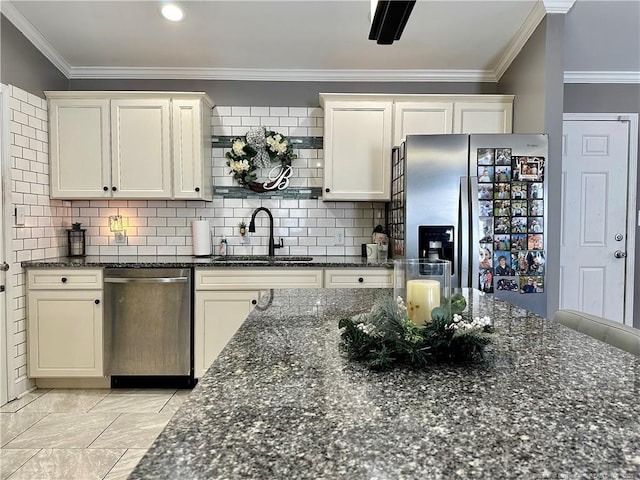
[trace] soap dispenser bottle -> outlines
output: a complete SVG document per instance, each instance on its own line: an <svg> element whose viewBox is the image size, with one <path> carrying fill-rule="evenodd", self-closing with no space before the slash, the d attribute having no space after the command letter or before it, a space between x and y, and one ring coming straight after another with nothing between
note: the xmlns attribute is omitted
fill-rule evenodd
<svg viewBox="0 0 640 480"><path fill-rule="evenodd" d="M219 255L222 256L226 256L227 254L228 245L226 237L223 235L220 241L219 246Z"/></svg>

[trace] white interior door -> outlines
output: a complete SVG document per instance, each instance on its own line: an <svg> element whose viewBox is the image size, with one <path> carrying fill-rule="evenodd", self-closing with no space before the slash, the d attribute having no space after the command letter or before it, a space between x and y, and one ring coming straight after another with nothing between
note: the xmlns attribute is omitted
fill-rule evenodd
<svg viewBox="0 0 640 480"><path fill-rule="evenodd" d="M5 268L3 267L6 263L5 224L6 213L5 191L4 187L6 166L9 158L8 152L9 144L8 146L9 138L8 131L9 127L8 114L8 91L5 85L1 85L0 92L0 202L1 206L0 213L0 405L4 405L10 398L10 393L9 383L13 376L10 371L11 362L8 361L8 356L9 349L8 344L10 328L7 323L6 306L6 285L7 277Z"/></svg>
<svg viewBox="0 0 640 480"><path fill-rule="evenodd" d="M625 301L632 302L627 283L633 263L626 254L633 252L633 239L628 237L628 215L636 216L628 203L630 198L629 185L635 183L635 168L633 168L633 181L630 180L629 121L607 120L565 120L563 126L563 222L561 236L561 278L560 307L597 315L625 324Z"/></svg>

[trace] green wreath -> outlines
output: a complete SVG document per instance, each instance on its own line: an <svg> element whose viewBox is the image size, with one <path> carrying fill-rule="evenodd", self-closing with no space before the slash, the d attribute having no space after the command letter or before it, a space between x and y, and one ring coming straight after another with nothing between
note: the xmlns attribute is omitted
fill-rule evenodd
<svg viewBox="0 0 640 480"><path fill-rule="evenodd" d="M257 192L265 192L271 190L263 184L257 182L257 171L263 167L268 167L278 162L283 169L290 167L293 160L297 158L290 143L286 137L278 132L267 130L263 127L252 129L243 137L238 137L233 141L231 150L225 154L227 159L226 164L230 169L230 173L237 182L242 186Z"/></svg>

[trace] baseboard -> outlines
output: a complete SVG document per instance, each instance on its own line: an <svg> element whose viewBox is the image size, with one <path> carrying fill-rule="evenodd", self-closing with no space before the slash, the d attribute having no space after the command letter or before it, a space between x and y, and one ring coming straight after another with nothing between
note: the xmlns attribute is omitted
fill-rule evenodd
<svg viewBox="0 0 640 480"><path fill-rule="evenodd" d="M111 388L111 379L108 377L84 378L39 378L35 379L38 388Z"/></svg>

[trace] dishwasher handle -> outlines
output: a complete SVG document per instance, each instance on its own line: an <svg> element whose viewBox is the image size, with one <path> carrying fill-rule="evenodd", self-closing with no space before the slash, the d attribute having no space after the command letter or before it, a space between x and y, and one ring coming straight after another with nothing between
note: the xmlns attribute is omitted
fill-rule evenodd
<svg viewBox="0 0 640 480"><path fill-rule="evenodd" d="M188 282L189 278L187 277L160 277L158 278L105 278L104 281L106 283L117 283L121 284L126 283L184 283Z"/></svg>

